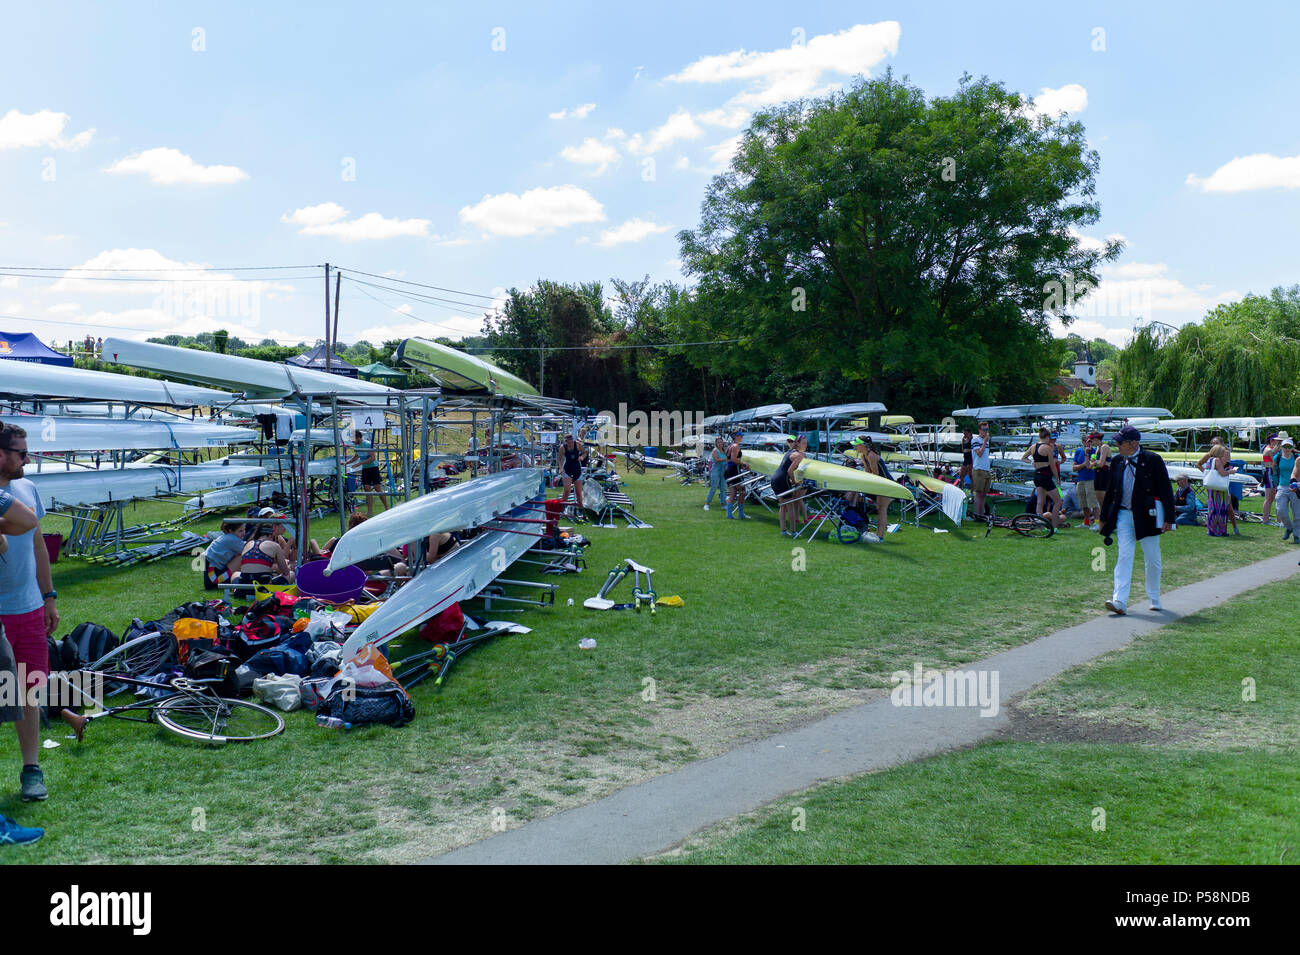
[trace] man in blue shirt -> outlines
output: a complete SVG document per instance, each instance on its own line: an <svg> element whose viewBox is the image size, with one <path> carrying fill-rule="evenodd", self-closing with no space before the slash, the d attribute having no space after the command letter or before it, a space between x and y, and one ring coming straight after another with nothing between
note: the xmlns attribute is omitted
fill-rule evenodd
<svg viewBox="0 0 1300 955"><path fill-rule="evenodd" d="M1094 485L1095 471L1090 466L1093 451L1091 434L1084 437L1083 445L1074 452L1073 459L1078 505L1083 514L1085 527L1091 527L1100 514L1100 508Z"/></svg>

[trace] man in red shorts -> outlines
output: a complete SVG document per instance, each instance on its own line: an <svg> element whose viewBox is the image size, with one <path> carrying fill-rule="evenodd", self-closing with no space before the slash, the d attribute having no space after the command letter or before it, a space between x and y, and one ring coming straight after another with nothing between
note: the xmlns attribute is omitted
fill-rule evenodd
<svg viewBox="0 0 1300 955"><path fill-rule="evenodd" d="M38 525L20 536L9 536L7 551L0 563L0 623L13 650L23 688L43 685L48 681L49 667L47 636L52 635L59 622L48 554ZM0 426L0 487L34 512L38 521L45 513L35 486L23 477L27 453L27 436L25 430L14 425ZM24 801L45 800L48 794L39 764L40 708L23 701L23 720L15 723L22 757L21 796Z"/></svg>

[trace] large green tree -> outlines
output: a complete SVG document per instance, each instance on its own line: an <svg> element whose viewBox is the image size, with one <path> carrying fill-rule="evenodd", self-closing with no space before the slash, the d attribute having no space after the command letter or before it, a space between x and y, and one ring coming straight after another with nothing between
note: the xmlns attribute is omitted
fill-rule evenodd
<svg viewBox="0 0 1300 955"><path fill-rule="evenodd" d="M1118 380L1124 404L1168 407L1181 417L1256 416L1294 415L1300 411L1300 284L1287 288L1276 288L1267 296L1249 295L1237 302L1220 305L1210 311L1203 322L1176 329L1154 323L1141 327L1118 358Z"/></svg>
<svg viewBox="0 0 1300 955"><path fill-rule="evenodd" d="M856 397L880 401L900 411L937 417L959 404L1040 399L1059 368L1064 346L1051 336L1045 305L1054 288L1079 289L1095 285L1097 265L1119 254L1118 242L1099 249L1081 246L1076 231L1098 219L1093 185L1099 162L1079 123L1036 115L1019 96L996 83L964 77L955 94L928 100L921 90L888 74L823 99L791 103L754 116L729 169L709 184L698 228L679 233L682 262L696 280L694 327L711 338L743 338L745 345L707 356L711 369L742 376L760 367L794 375L811 373L856 383Z"/></svg>

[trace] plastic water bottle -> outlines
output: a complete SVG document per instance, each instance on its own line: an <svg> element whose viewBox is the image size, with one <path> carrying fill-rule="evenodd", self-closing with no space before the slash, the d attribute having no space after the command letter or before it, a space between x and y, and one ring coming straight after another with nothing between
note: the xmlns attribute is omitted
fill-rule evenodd
<svg viewBox="0 0 1300 955"><path fill-rule="evenodd" d="M567 606L573 606L574 604L574 600L573 598L569 598L567 602Z"/></svg>
<svg viewBox="0 0 1300 955"><path fill-rule="evenodd" d="M345 730L351 728L352 724L337 717L321 714L317 716L316 722L319 727Z"/></svg>

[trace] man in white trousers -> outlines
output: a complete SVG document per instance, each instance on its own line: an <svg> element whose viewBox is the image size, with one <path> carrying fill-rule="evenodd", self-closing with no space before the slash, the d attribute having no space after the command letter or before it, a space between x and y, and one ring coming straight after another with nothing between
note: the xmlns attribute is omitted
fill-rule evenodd
<svg viewBox="0 0 1300 955"><path fill-rule="evenodd" d="M1160 534L1173 530L1172 518L1176 512L1167 468L1159 455L1140 449L1140 434L1133 426L1124 426L1117 435L1118 455L1111 458L1111 478L1101 519L1101 532L1107 545L1112 544L1112 534L1118 538L1118 554L1114 571L1114 587L1112 599L1106 602L1106 608L1116 615L1126 615L1131 584L1132 568L1136 546L1140 542L1143 550L1145 567L1145 585L1151 611L1163 611L1160 601L1161 564Z"/></svg>

